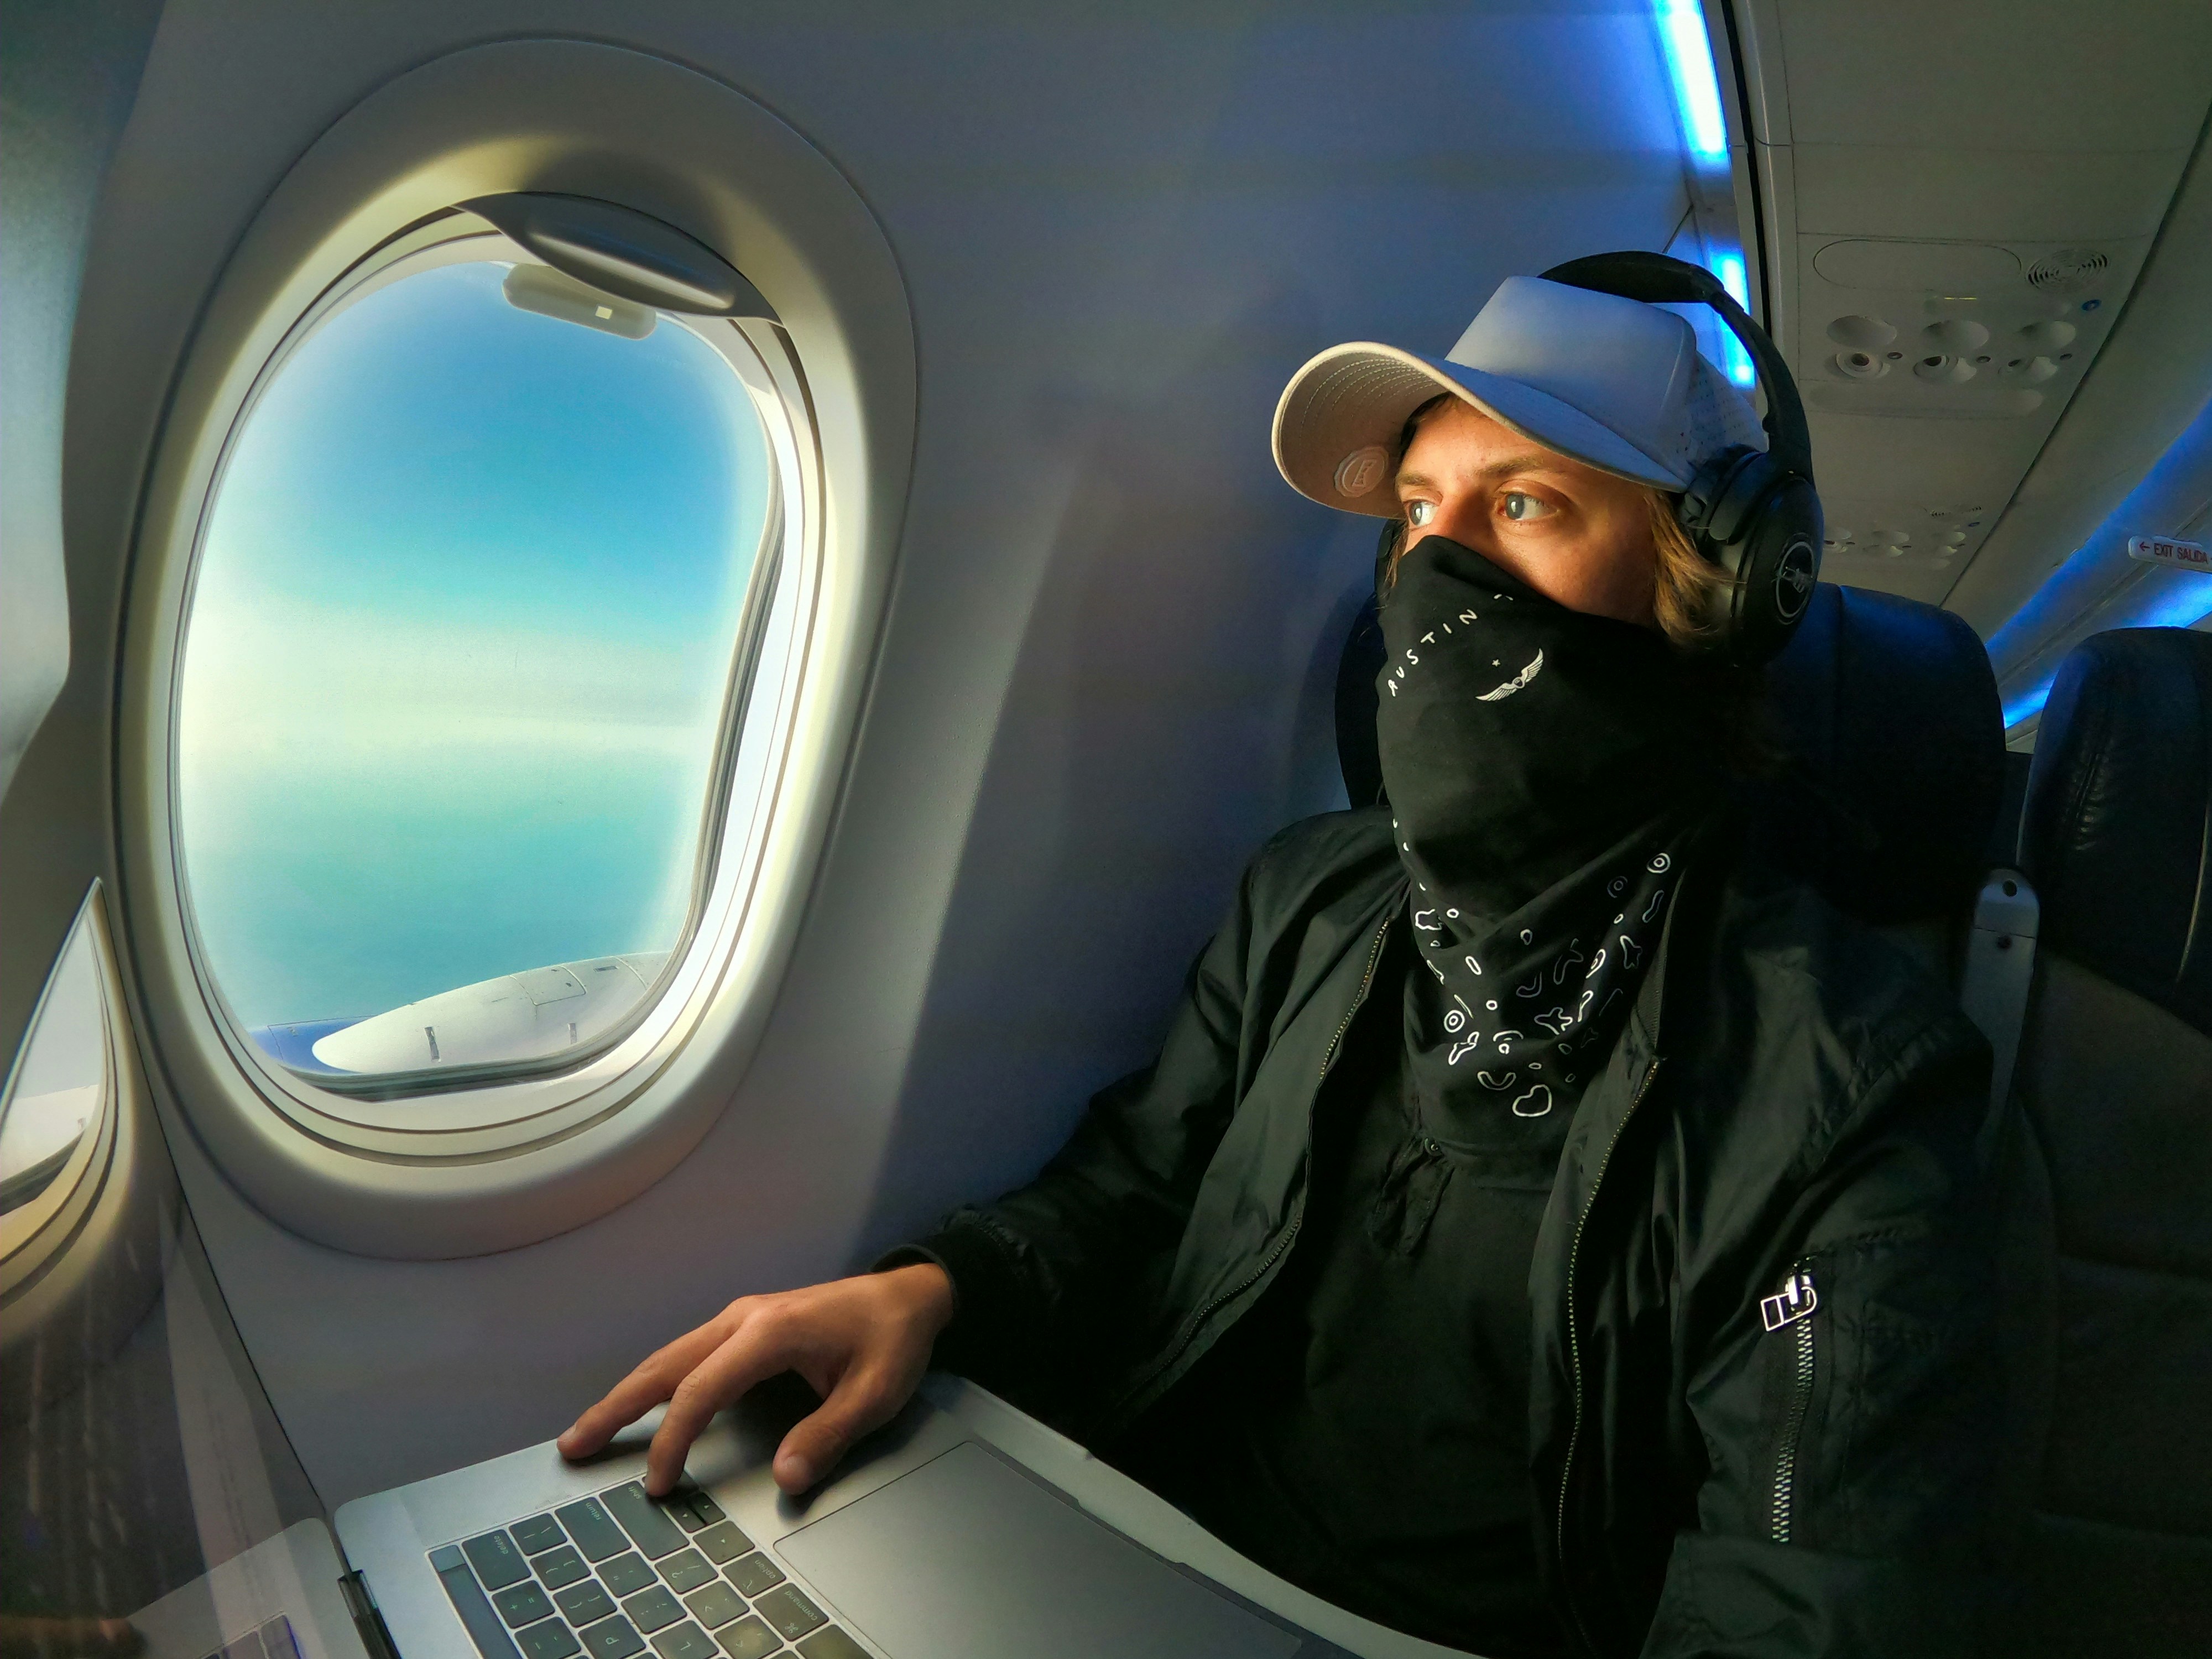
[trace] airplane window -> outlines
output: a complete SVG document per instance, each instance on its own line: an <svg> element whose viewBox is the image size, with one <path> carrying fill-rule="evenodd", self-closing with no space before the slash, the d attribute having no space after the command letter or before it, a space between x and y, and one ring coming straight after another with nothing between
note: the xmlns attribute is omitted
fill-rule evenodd
<svg viewBox="0 0 2212 1659"><path fill-rule="evenodd" d="M693 923L710 870L732 712L741 705L749 590L773 580L776 477L761 415L729 360L688 321L599 293L538 264L478 255L401 271L333 307L275 365L235 430L205 521L184 640L177 719L177 831L201 965L237 1022L270 1058L332 1089L364 1077L436 1087L596 1052L641 1018Z"/></svg>

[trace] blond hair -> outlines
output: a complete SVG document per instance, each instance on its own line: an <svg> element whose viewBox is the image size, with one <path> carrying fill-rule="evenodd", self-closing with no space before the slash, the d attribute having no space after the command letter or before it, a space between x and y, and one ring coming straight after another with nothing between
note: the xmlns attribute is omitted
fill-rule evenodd
<svg viewBox="0 0 2212 1659"><path fill-rule="evenodd" d="M1655 551L1654 615L1658 625L1669 641L1680 648L1694 650L1710 644L1724 625L1717 611L1715 600L1728 582L1723 572L1698 550L1676 515L1680 496L1647 485L1644 490Z"/></svg>

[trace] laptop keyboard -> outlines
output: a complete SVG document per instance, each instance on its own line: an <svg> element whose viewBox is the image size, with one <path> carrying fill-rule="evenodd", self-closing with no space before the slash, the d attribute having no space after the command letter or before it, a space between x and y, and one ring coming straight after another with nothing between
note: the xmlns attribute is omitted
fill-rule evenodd
<svg viewBox="0 0 2212 1659"><path fill-rule="evenodd" d="M657 1501L634 1481L429 1553L429 1559L482 1659L866 1659L866 1653L745 1536L705 1492L687 1488Z"/></svg>

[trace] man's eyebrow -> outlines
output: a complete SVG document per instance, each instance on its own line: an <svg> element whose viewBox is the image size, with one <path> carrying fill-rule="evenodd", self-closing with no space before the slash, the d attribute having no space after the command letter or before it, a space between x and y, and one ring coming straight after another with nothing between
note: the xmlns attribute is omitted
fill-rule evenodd
<svg viewBox="0 0 2212 1659"><path fill-rule="evenodd" d="M1533 452L1501 459L1480 469L1476 477L1488 480L1526 471L1558 471L1559 458L1543 452ZM1401 470L1394 481L1396 488L1437 488L1437 480L1428 474Z"/></svg>
<svg viewBox="0 0 2212 1659"><path fill-rule="evenodd" d="M1563 459L1547 452L1538 451L1505 459L1482 469L1479 476L1488 479L1525 471L1555 472L1561 471L1559 463Z"/></svg>

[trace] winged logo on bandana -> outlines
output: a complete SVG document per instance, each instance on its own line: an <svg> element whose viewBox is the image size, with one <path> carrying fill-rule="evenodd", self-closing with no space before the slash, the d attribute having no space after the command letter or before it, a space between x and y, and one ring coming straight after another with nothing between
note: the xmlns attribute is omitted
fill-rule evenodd
<svg viewBox="0 0 2212 1659"><path fill-rule="evenodd" d="M1533 659L1513 678L1487 693L1479 694L1477 700L1487 702L1501 701L1515 694L1532 682L1540 671L1544 661L1543 652L1540 649Z"/></svg>

